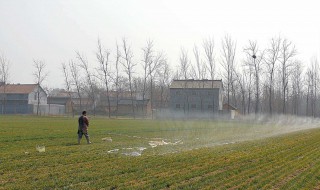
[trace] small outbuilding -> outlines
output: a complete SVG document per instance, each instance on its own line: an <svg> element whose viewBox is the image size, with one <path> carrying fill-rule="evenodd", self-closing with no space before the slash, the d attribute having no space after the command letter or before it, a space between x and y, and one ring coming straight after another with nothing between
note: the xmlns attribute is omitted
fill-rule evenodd
<svg viewBox="0 0 320 190"><path fill-rule="evenodd" d="M223 112L226 116L227 114L230 119L234 119L235 117L239 116L239 113L237 108L229 104L225 103L223 105Z"/></svg>

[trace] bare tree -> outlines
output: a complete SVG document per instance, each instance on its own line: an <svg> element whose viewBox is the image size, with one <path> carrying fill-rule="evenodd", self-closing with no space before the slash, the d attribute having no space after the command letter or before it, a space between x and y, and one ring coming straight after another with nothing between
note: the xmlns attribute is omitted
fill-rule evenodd
<svg viewBox="0 0 320 190"><path fill-rule="evenodd" d="M215 74L216 70L214 52L214 39L212 38L208 38L203 41L203 47L205 51L205 55L207 63L207 66L209 70L211 80L214 80L215 78Z"/></svg>
<svg viewBox="0 0 320 190"><path fill-rule="evenodd" d="M0 83L5 84L7 84L9 77L9 68L10 62L4 55L0 55Z"/></svg>
<svg viewBox="0 0 320 190"><path fill-rule="evenodd" d="M278 64L280 57L281 40L282 41L280 37L276 37L278 38L273 38L271 39L269 48L267 49L265 63L266 61L267 71L267 76L269 79L267 86L268 86L269 94L269 113L271 116L273 111L272 104L274 87L274 76L277 62Z"/></svg>
<svg viewBox="0 0 320 190"><path fill-rule="evenodd" d="M123 53L122 57L123 61L120 63L123 65L125 72L128 76L130 93L131 98L132 108L133 117L135 118L135 112L133 98L133 91L132 84L133 74L134 70L133 70L136 65L133 61L132 59L133 57L133 53L131 49L131 46L127 44L127 40L124 38L122 39L123 47Z"/></svg>
<svg viewBox="0 0 320 190"><path fill-rule="evenodd" d="M288 85L291 67L293 66L294 61L293 59L294 57L297 53L295 46L291 42L286 39L285 38L282 42L281 47L280 67L281 73L281 80L283 104L282 111L284 115L286 113L287 105L287 97Z"/></svg>
<svg viewBox="0 0 320 190"><path fill-rule="evenodd" d="M108 106L108 116L110 119L111 115L111 107L110 102L109 87L110 73L109 62L109 58L110 52L107 50L103 50L100 39L98 39L98 47L96 55L97 59L99 63L100 67L99 71L102 72L103 77L102 78L104 84L106 89Z"/></svg>
<svg viewBox="0 0 320 190"><path fill-rule="evenodd" d="M314 78L312 69L308 68L307 72L306 73L306 79L305 79L307 87L306 102L306 115L309 116L309 105L310 99L313 94L313 86L312 88L313 84L312 85L313 81L313 77Z"/></svg>
<svg viewBox="0 0 320 190"><path fill-rule="evenodd" d="M196 67L195 68L197 69L193 69L195 72L195 78L197 79L201 79L202 73L201 75L202 70L200 56L200 52L197 46L195 44L193 50L193 51L195 58Z"/></svg>
<svg viewBox="0 0 320 190"><path fill-rule="evenodd" d="M311 116L315 118L317 105L316 103L317 101L317 96L318 86L317 84L319 80L319 64L316 57L311 58L311 62L310 66L307 71L307 89L308 87L307 94L307 113L308 115L309 111L308 107L310 103L311 112Z"/></svg>
<svg viewBox="0 0 320 190"><path fill-rule="evenodd" d="M8 82L9 76L9 67L10 63L8 59L3 55L0 55L0 88L3 84L3 91L2 104L1 113L4 114L5 114L6 106L6 86Z"/></svg>
<svg viewBox="0 0 320 190"><path fill-rule="evenodd" d="M206 74L207 68L204 61L201 58L200 52L199 48L195 45L194 46L193 51L195 58L196 67L194 68L195 72L194 76L196 77L193 77L197 79L201 80L199 79L204 79L206 78Z"/></svg>
<svg viewBox="0 0 320 190"><path fill-rule="evenodd" d="M42 60L33 60L34 64L35 70L33 74L35 78L35 81L37 85L37 90L36 94L37 98L37 112L36 110L37 115L39 115L39 111L41 98L41 89L42 84L46 79L48 75L48 74L45 70L46 66L45 62Z"/></svg>
<svg viewBox="0 0 320 190"><path fill-rule="evenodd" d="M231 94L233 90L232 86L233 86L234 79L233 74L235 62L236 45L235 41L232 40L230 36L226 35L222 41L222 63L221 63L223 71L223 75L225 83L227 94L227 102L229 106L230 104L230 92Z"/></svg>
<svg viewBox="0 0 320 190"><path fill-rule="evenodd" d="M293 114L298 115L300 114L300 108L301 104L300 101L302 94L302 63L300 62L295 62L295 64L293 68L293 73L291 78L292 82L292 102Z"/></svg>
<svg viewBox="0 0 320 190"><path fill-rule="evenodd" d="M316 57L313 57L311 63L313 69L314 77L313 86L314 92L312 104L313 108L312 107L313 112L312 116L315 117L317 112L317 94L318 90L319 74L319 63Z"/></svg>
<svg viewBox="0 0 320 190"><path fill-rule="evenodd" d="M143 105L144 105L145 98L147 89L147 81L149 76L149 72L150 66L153 62L154 55L153 54L153 41L148 40L147 43L146 47L142 48L143 54L142 66L143 68L144 73L143 78L143 86L142 93ZM142 110L143 112L143 108L144 106L142 106Z"/></svg>
<svg viewBox="0 0 320 190"><path fill-rule="evenodd" d="M120 73L119 64L121 56L121 53L118 43L116 43L116 53L115 70L115 75L114 79L116 94L116 117L118 116L119 100L120 90L120 86L119 82L120 84L119 78L120 80Z"/></svg>
<svg viewBox="0 0 320 190"><path fill-rule="evenodd" d="M234 71L235 79L240 89L241 96L241 100L242 112L244 114L246 114L246 106L245 101L247 92L246 94L246 86L247 80L246 82L247 76L247 75L246 71L241 72L244 74L242 74L238 71L235 69Z"/></svg>
<svg viewBox="0 0 320 190"><path fill-rule="evenodd" d="M161 108L163 108L165 103L168 103L169 99L169 92L166 93L165 90L167 89L168 91L170 84L170 83L172 79L171 76L172 78L170 67L168 63L166 62L162 65L161 69L157 70L159 76L160 84L160 102Z"/></svg>
<svg viewBox="0 0 320 190"><path fill-rule="evenodd" d="M159 52L155 57L153 61L149 62L148 69L148 74L150 78L150 95L151 109L153 110L153 82L155 75L156 74L157 74L158 69L160 69L162 65L163 65L167 63L167 59L163 52ZM153 117L153 111L152 112L152 119Z"/></svg>
<svg viewBox="0 0 320 190"><path fill-rule="evenodd" d="M260 110L260 77L262 70L262 65L264 57L264 51L259 51L257 44L257 42L249 41L249 44L244 50L246 54L247 58L247 63L249 67L253 68L255 79L255 88L256 86L255 93L256 99L255 110L256 115Z"/></svg>
<svg viewBox="0 0 320 190"><path fill-rule="evenodd" d="M80 62L80 67L85 71L86 75L86 81L88 85L89 89L89 97L90 97L93 104L93 114L95 117L96 111L96 101L95 88L95 84L93 80L92 75L89 69L88 61L85 56L81 55L80 52L76 52L78 58Z"/></svg>
<svg viewBox="0 0 320 190"><path fill-rule="evenodd" d="M253 84L253 69L250 65L246 70L246 73L248 74L245 75L247 79L246 82L247 80L246 85L246 87L248 94L247 109L247 113L250 114L252 110L252 101L253 87L254 89Z"/></svg>
<svg viewBox="0 0 320 190"><path fill-rule="evenodd" d="M190 68L191 62L188 57L188 52L183 48L181 48L180 60L179 64L180 62L180 74L184 80L188 79L190 72Z"/></svg>
<svg viewBox="0 0 320 190"><path fill-rule="evenodd" d="M77 94L79 98L80 110L77 111L80 111L82 110L82 96L81 92L82 90L80 78L80 71L78 65L72 60L69 61L69 66L72 78L72 80L71 84L75 86L77 93Z"/></svg>
<svg viewBox="0 0 320 190"><path fill-rule="evenodd" d="M280 68L280 64L278 64L278 66L275 71L274 79L274 83L273 90L274 88L273 97L273 111L278 113L282 113L283 111L283 106L282 101L283 103L282 96L282 83L281 74L282 72Z"/></svg>
<svg viewBox="0 0 320 190"><path fill-rule="evenodd" d="M62 68L64 76L64 80L66 89L70 100L71 106L72 115L74 118L75 113L74 112L74 106L73 99L71 91L72 87L71 86L71 81L68 70L67 65L64 63L62 63Z"/></svg>
<svg viewBox="0 0 320 190"><path fill-rule="evenodd" d="M183 105L184 113L185 115L187 109L189 111L189 96L187 90L187 80L190 74L190 68L191 62L188 57L188 52L183 48L181 48L180 61L180 73L181 77L185 80L183 89L184 93L184 107ZM187 104L187 108L186 107Z"/></svg>

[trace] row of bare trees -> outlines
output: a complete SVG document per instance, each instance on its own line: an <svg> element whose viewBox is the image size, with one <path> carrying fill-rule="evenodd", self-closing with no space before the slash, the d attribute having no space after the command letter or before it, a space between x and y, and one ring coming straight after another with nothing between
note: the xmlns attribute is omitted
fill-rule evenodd
<svg viewBox="0 0 320 190"><path fill-rule="evenodd" d="M155 50L153 41L147 41L146 46L141 48L142 59L134 59L133 50L127 39L123 38L120 44L116 43L114 52L105 48L100 39L97 40L96 59L90 64L85 55L76 51L76 58L69 61L70 64L62 63L62 68L65 80L65 87L68 92L72 91L76 91L80 102L80 111L82 108L82 97L85 95L89 96L93 105L93 114L96 114L96 107L99 104L97 95L102 93L107 99L108 118L112 113L117 116L118 105L121 96L125 96L130 99L132 116L136 118L136 99L142 99L143 102L150 98L151 108L154 108L155 98L160 102L156 103L160 105L168 101L168 89L171 79L171 71L164 52ZM111 109L111 101L116 102L115 111ZM138 75L138 69L143 70L142 75ZM73 107L71 111L76 111ZM70 98L73 98L70 92Z"/></svg>
<svg viewBox="0 0 320 190"><path fill-rule="evenodd" d="M194 45L191 55L185 47L181 48L178 67L173 71L168 62L165 52L157 50L152 40L147 40L145 46L140 48L140 54L135 54L131 45L127 39L123 38L120 43L115 43L113 49L107 49L98 38L97 47L95 51L95 59L89 61L85 54L76 51L74 59L70 59L68 63L61 63L64 76L65 89L69 94L70 99L74 98L71 92L76 92L80 105L80 111L84 105L83 96L89 97L93 105L92 110L95 115L100 93L104 91L107 101L106 105L109 118L112 113L117 114L119 98L127 93L131 101L132 115L136 116L136 108L134 100L139 98L143 101L150 99L152 109L167 107L169 100L169 86L172 79L222 79L224 86L224 102L234 106L243 114L259 113L274 114L289 114L313 116L320 116L318 105L319 77L319 63L316 57L312 58L310 63L304 63L298 59L298 52L293 42L283 37L278 36L270 39L266 47L260 47L258 41L250 41L243 47L237 47L236 41L227 34L221 41L218 48L213 38L204 39L201 46ZM8 62L2 55L0 58L1 68L0 72L1 82L7 83L7 72ZM42 76L43 62L34 60L34 64L36 69L35 76L40 84L47 75ZM111 101L116 101L115 112L111 110ZM72 107L73 115L76 110Z"/></svg>
<svg viewBox="0 0 320 190"><path fill-rule="evenodd" d="M319 64L316 58L312 59L311 63L302 63L297 57L298 53L294 44L286 38L276 37L270 40L268 47L263 49L258 47L258 43L250 41L248 45L244 49L246 57L241 65L242 69L235 69L234 72L239 85L234 90L238 92L238 96L241 101L240 105L237 103L239 102L237 98L233 98L232 103L241 109L244 114L255 112L256 113L267 113L270 115L282 113L283 114L289 114L315 116L319 116L319 110L316 109L317 98L318 84L319 78L318 74L319 70ZM255 95L254 101L251 97L253 91ZM306 67L306 72L304 72L304 65L310 65Z"/></svg>
<svg viewBox="0 0 320 190"><path fill-rule="evenodd" d="M259 49L257 42L250 41L248 46L244 50L247 54L245 62L246 67L242 71L243 75L249 83L246 88L248 93L247 103L244 99L242 104L247 104L247 110L243 109L243 113L248 113L252 112L252 108L251 104L254 103L254 113L267 113L271 115L274 113L291 114L303 114L303 111L297 111L297 104L305 104L305 103L301 89L303 85L302 76L302 63L297 58L297 50L293 43L285 38L277 37L271 39L268 46L263 49ZM255 100L251 101L251 93L255 92ZM237 104L237 100L233 100L233 104ZM256 88L251 88L253 83ZM245 89L244 91L241 93L245 93ZM308 95L308 93L303 95Z"/></svg>
<svg viewBox="0 0 320 190"><path fill-rule="evenodd" d="M278 36L270 39L266 47L260 47L257 41L249 41L244 47L237 49L236 41L232 39L228 34L221 41L220 51L214 44L214 39L204 40L202 52L195 44L193 49L194 57L193 62L186 49L181 48L179 67L174 78L183 79L193 78L196 79L222 79L224 86L224 102L234 106L243 114L249 114L253 113L258 114L262 113L271 115L276 114L285 114L304 115L316 117L320 116L318 105L319 97L317 96L319 89L319 63L316 57L312 58L310 62L303 63L298 57L298 52L294 44L286 38ZM205 56L200 56L203 51Z"/></svg>

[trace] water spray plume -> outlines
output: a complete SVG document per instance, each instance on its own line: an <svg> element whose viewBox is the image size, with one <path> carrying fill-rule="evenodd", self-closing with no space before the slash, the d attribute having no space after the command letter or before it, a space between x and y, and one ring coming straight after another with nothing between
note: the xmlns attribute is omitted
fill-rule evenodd
<svg viewBox="0 0 320 190"><path fill-rule="evenodd" d="M127 152L130 149L126 149L115 147L122 151L118 151L110 150L109 153L120 153L129 156L138 156L145 153L158 154L174 153L184 151L208 147L218 146L232 144L245 141L256 140L299 131L320 127L320 120L315 118L300 117L285 115L279 115L271 117L267 115L251 115L232 120L212 120L208 119L168 120L154 121L157 125L147 128L153 132L145 133L141 132L141 135L135 135L116 133L109 133L110 136L120 136L121 138L132 139L127 142L135 142L136 145L140 143L140 145L135 147L136 150ZM140 150L136 147L146 147Z"/></svg>

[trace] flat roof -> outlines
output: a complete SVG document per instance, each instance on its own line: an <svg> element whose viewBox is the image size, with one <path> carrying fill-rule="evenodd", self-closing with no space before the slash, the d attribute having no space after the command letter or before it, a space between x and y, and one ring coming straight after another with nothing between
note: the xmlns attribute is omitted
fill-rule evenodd
<svg viewBox="0 0 320 190"><path fill-rule="evenodd" d="M186 80L173 80L170 86L171 89L181 89L190 88L188 89L195 88L205 88L209 89L216 88L223 88L223 85L222 80L198 80L188 79Z"/></svg>

